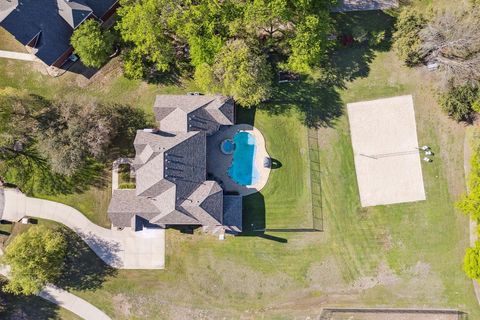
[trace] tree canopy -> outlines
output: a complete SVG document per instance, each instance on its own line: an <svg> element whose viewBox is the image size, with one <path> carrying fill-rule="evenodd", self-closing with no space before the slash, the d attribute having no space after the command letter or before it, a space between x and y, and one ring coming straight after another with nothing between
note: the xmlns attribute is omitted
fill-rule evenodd
<svg viewBox="0 0 480 320"><path fill-rule="evenodd" d="M395 26L396 30L393 35L393 46L399 57L408 66L413 66L422 62L421 44L420 33L427 23L427 20L423 13L409 7L407 7L401 11L399 15Z"/></svg>
<svg viewBox="0 0 480 320"><path fill-rule="evenodd" d="M462 86L456 86L450 85L448 91L440 96L439 103L444 111L451 117L457 121L469 121L471 120L474 109L480 98L480 93L477 87L472 86L467 84Z"/></svg>
<svg viewBox="0 0 480 320"><path fill-rule="evenodd" d="M199 84L206 91L220 90L223 94L232 96L237 102L246 107L255 105L269 98L271 93L271 70L265 56L261 53L257 52L243 40L234 40L228 42L222 49L216 57L212 67L205 65L198 69L203 73L197 72L196 75Z"/></svg>
<svg viewBox="0 0 480 320"><path fill-rule="evenodd" d="M116 11L121 18L116 27L120 34L122 39L128 46L127 54L124 57L126 66L125 69L126 75L132 78L140 78L145 76L149 68L162 72L168 71L174 65L177 52L181 52L182 41L176 39L174 30L178 23L177 18L177 13L180 9L180 3L177 4L175 0L151 0L131 1L125 0L121 2L122 6Z"/></svg>
<svg viewBox="0 0 480 320"><path fill-rule="evenodd" d="M121 0L122 6L118 11L120 18L116 27L119 31L122 39L127 47L124 54L124 68L126 76L133 78L146 77L153 73L178 71L198 76L208 74L208 69L219 69L213 65L220 60L225 60L226 53L235 41L242 41L248 45L257 58L252 64L262 63L262 70L270 69L270 64L274 67L300 73L307 73L320 64L328 48L327 36L332 30L329 12L329 6L336 1L330 0L252 0L248 1L230 0L206 0L202 1L184 0L141 0L137 1ZM257 75L248 81L265 79ZM264 86L265 82L259 82L258 86ZM271 82L274 74L269 72ZM201 81L208 82L208 78ZM263 71L259 73L265 75Z"/></svg>
<svg viewBox="0 0 480 320"><path fill-rule="evenodd" d="M71 38L71 43L75 51L86 66L98 68L107 62L110 54L113 52L114 39L112 34L108 31L103 31L97 21L93 19L87 19L76 29L75 29Z"/></svg>
<svg viewBox="0 0 480 320"><path fill-rule="evenodd" d="M26 294L24 295L36 294L48 283L54 282L61 274L67 247L67 243L62 233L42 226L35 226L28 229L26 232L19 235L8 245L2 258L2 262L10 266L11 268L9 283L2 288L6 291L15 294Z"/></svg>
<svg viewBox="0 0 480 320"><path fill-rule="evenodd" d="M92 103L87 103L77 104L66 101L56 101L49 105L46 115L39 123L38 148L41 153L46 156L49 161L54 172L66 175L70 175L80 168L83 167L88 157L101 158L109 145L113 136L113 132L114 124L108 108Z"/></svg>
<svg viewBox="0 0 480 320"><path fill-rule="evenodd" d="M477 280L480 279L480 242L476 240L475 246L470 248L466 248L466 253L464 259L464 270L468 277L472 278Z"/></svg>

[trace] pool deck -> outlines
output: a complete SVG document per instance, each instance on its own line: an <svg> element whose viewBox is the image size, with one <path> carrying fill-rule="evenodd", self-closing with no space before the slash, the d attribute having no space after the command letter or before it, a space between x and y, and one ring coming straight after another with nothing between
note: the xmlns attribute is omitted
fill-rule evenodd
<svg viewBox="0 0 480 320"><path fill-rule="evenodd" d="M236 192L240 195L244 196L255 193L261 190L267 183L271 168L265 168L263 164L264 158L269 156L266 150L265 140L261 132L253 126L246 124L240 124L232 126L223 127L215 134L207 138L207 172L215 177L226 192ZM232 162L233 154L227 155L222 153L220 149L221 142L226 139L233 139L233 136L239 131L245 131L250 133L255 137L256 143L256 148L254 160L254 165L258 172L258 179L255 184L245 186L239 185L231 179L228 174L228 170Z"/></svg>

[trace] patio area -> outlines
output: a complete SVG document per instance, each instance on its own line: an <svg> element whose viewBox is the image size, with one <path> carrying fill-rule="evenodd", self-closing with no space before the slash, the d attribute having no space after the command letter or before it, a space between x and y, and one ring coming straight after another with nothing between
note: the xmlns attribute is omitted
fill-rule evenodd
<svg viewBox="0 0 480 320"><path fill-rule="evenodd" d="M243 196L258 192L266 185L271 169L270 167L264 167L265 158L269 158L266 148L265 140L261 132L253 126L246 124L240 124L227 127L222 127L218 132L211 136L207 137L207 164L208 180L214 180L218 182L226 192ZM255 139L255 149L253 161L253 168L257 170L257 179L250 185L241 185L237 183L229 176L228 171L232 164L233 154L226 154L222 153L220 146L223 141L228 139L232 140L237 132L244 131L253 135Z"/></svg>

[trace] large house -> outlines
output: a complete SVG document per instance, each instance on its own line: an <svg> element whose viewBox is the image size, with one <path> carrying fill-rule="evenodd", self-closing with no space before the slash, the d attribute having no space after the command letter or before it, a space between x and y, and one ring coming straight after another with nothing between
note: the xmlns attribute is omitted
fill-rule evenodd
<svg viewBox="0 0 480 320"><path fill-rule="evenodd" d="M219 229L234 233L242 231L242 197L233 195L224 195L224 191L217 181L207 180L207 139L223 126L233 125L235 121L234 99L220 96L158 95L154 107L155 117L159 125L158 129L138 130L134 143L136 155L132 163L136 179L136 189L115 189L107 212L114 228L131 228L135 230L156 226L163 227L183 225L201 226L212 232Z"/></svg>
<svg viewBox="0 0 480 320"><path fill-rule="evenodd" d="M0 26L7 30L12 35L40 60L48 66L61 67L73 52L70 41L73 32L85 19L94 18L102 23L112 16L118 5L118 0L0 0Z"/></svg>

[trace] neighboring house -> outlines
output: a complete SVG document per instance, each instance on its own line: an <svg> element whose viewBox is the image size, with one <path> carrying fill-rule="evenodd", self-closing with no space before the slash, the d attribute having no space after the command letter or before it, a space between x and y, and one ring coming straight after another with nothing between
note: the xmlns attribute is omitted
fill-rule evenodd
<svg viewBox="0 0 480 320"><path fill-rule="evenodd" d="M202 226L207 230L214 232L220 229L235 233L242 230L242 196L224 195L224 191L217 181L207 180L207 139L222 126L234 125L235 119L234 99L218 96L158 95L154 107L155 117L159 125L159 130L146 129L138 131L134 142L136 154L133 164L136 180L136 189L114 189L108 212L113 227L140 230L145 227L163 227L183 225Z"/></svg>
<svg viewBox="0 0 480 320"><path fill-rule="evenodd" d="M0 26L4 28L12 35L40 60L48 66L61 67L73 52L70 42L70 38L74 30L84 21L89 18L94 18L98 20L102 23L112 16L118 5L118 0L0 0Z"/></svg>

